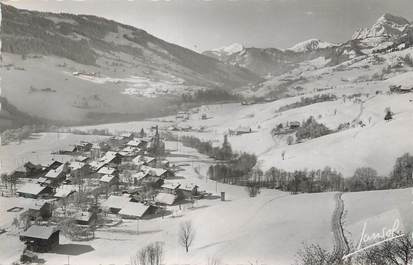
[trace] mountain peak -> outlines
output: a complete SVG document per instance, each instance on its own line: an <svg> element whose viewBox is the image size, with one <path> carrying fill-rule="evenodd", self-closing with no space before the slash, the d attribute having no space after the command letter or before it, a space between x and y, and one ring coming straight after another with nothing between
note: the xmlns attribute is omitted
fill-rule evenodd
<svg viewBox="0 0 413 265"><path fill-rule="evenodd" d="M402 31L410 24L408 20L402 17L393 15L389 13L385 13L373 24L371 28L363 28L356 31L353 35L352 39L362 39L378 37L392 37L399 36Z"/></svg>
<svg viewBox="0 0 413 265"><path fill-rule="evenodd" d="M242 44L238 43L233 43L233 44L226 46L218 48L211 50L214 52L223 53L227 55L229 55L240 52L243 50L244 50L244 46Z"/></svg>
<svg viewBox="0 0 413 265"><path fill-rule="evenodd" d="M392 23L400 25L404 25L409 24L409 21L406 19L402 17L393 15L393 14L388 13L384 13L377 21L377 23Z"/></svg>
<svg viewBox="0 0 413 265"><path fill-rule="evenodd" d="M331 43L319 40L320 39L310 39L296 44L288 49L286 50L297 52L308 52L316 50L321 49L327 48L335 46L333 43Z"/></svg>

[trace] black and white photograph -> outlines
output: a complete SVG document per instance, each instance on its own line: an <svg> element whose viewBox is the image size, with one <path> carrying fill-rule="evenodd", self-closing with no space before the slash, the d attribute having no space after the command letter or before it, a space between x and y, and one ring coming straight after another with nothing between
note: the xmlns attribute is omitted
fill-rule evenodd
<svg viewBox="0 0 413 265"><path fill-rule="evenodd" d="M0 115L0 265L413 265L413 0L1 0Z"/></svg>

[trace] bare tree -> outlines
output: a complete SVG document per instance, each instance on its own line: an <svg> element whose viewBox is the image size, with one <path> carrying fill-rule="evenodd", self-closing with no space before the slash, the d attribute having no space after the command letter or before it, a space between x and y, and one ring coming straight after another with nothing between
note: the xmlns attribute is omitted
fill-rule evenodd
<svg viewBox="0 0 413 265"><path fill-rule="evenodd" d="M188 221L181 223L180 227L179 236L179 243L184 247L185 247L186 252L188 252L190 247L191 246L195 236L195 231L191 221Z"/></svg>
<svg viewBox="0 0 413 265"><path fill-rule="evenodd" d="M339 265L344 264L340 255L339 252L331 251L322 248L318 245L313 244L311 245L306 245L298 252L296 265Z"/></svg>
<svg viewBox="0 0 413 265"><path fill-rule="evenodd" d="M164 252L163 243L161 242L155 242L145 247L137 252L135 256L131 257L131 264L134 265L158 265L162 264L163 256L164 258Z"/></svg>

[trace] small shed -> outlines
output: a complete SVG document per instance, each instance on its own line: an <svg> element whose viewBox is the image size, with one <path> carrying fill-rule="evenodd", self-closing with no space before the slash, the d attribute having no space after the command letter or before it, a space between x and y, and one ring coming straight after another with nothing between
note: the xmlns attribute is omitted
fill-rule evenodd
<svg viewBox="0 0 413 265"><path fill-rule="evenodd" d="M55 247L59 245L59 234L60 230L56 229L55 227L47 226L32 225L25 231L20 234L20 240L25 242L27 249L36 252L47 252L51 250Z"/></svg>
<svg viewBox="0 0 413 265"><path fill-rule="evenodd" d="M91 225L96 221L96 217L97 217L96 213L88 212L80 212L76 214L75 213L74 218L75 222L80 225Z"/></svg>

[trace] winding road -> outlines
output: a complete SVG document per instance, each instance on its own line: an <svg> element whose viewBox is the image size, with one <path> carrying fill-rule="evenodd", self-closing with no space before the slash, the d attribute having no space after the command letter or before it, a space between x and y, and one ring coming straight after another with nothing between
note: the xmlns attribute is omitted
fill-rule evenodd
<svg viewBox="0 0 413 265"><path fill-rule="evenodd" d="M339 255L343 256L349 253L350 249L349 248L348 243L345 237L343 228L342 223L342 219L344 211L344 202L341 197L342 197L342 193L341 192L335 194L336 207L333 214L332 221L332 229L334 236L334 244L335 242L334 252Z"/></svg>

